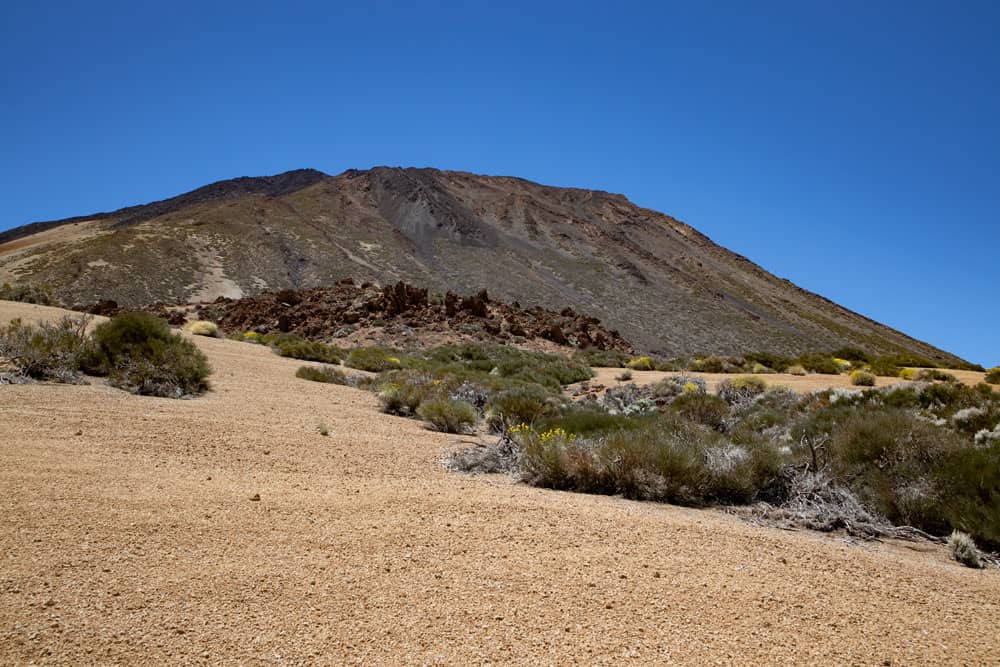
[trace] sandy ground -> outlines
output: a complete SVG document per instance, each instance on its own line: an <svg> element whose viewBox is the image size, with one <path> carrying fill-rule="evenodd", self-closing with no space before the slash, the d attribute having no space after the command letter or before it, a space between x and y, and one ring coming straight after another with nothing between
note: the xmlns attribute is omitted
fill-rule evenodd
<svg viewBox="0 0 1000 667"><path fill-rule="evenodd" d="M769 385L783 385L800 392L806 392L838 387L852 389L859 389L851 385L848 374L838 375L810 374L799 376L782 373L758 375ZM589 382L602 384L606 387L612 387L630 382L641 385L650 384L657 382L668 376L680 374L675 372L649 371L631 371L632 379L626 383L615 379L623 373L623 368L595 368L595 378ZM722 380L735 377L731 374L685 372L681 374L704 378L710 391L714 391ZM974 385L983 381L984 373L971 371L948 370L965 384ZM895 378L877 377L876 386L881 387L897 384L910 384L905 381ZM571 392L576 384L567 389Z"/></svg>
<svg viewBox="0 0 1000 667"><path fill-rule="evenodd" d="M215 369L213 392L191 402L135 397L97 383L83 386L37 385L0 387L0 664L503 664L999 664L1000 571L971 571L952 562L942 547L901 543L853 544L832 536L758 528L717 512L528 488L498 476L474 478L447 472L438 463L456 438L425 431L417 422L378 414L372 394L294 379L297 362L275 356L261 346L198 338ZM0 318L49 316L54 310L0 302ZM330 437L318 435L317 424L328 424Z"/></svg>

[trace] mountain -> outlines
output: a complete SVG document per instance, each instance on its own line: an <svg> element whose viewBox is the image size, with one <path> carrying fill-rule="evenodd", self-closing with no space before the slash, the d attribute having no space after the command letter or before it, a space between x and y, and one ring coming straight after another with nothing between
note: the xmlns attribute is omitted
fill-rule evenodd
<svg viewBox="0 0 1000 667"><path fill-rule="evenodd" d="M298 170L274 176L221 181L170 199L111 212L23 226L0 234L0 281L48 283L65 303L82 304L108 298L133 307L154 302L180 303L253 294L268 290L332 285L345 276L384 285L402 280L441 292L473 293L483 289L506 300L558 310L568 306L606 322L641 349L670 355L756 351L799 353L850 345L881 353L908 351L946 362L957 358L780 279L668 215L637 206L619 193L544 186L522 179L426 169L378 167L330 176L314 170Z"/></svg>

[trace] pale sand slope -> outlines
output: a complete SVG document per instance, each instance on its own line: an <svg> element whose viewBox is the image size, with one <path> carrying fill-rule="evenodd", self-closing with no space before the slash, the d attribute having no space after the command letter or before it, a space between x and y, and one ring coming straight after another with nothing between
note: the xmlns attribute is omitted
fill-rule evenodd
<svg viewBox="0 0 1000 667"><path fill-rule="evenodd" d="M600 367L594 368L595 376L591 383L599 383L609 387L626 384L632 382L639 385L652 384L660 381L665 377L675 375L687 375L704 378L709 390L714 392L722 380L737 377L731 374L651 371L632 371L632 380L623 382L615 379L622 374L624 369ZM798 376L785 373L756 375L770 385L783 385L801 393L833 388L862 389L851 384L849 375L808 374L803 376ZM985 373L972 371L947 370L959 380L969 385L974 385L983 381ZM876 377L876 387L883 387L895 384L912 384L898 378ZM578 385L572 385L570 391Z"/></svg>
<svg viewBox="0 0 1000 667"><path fill-rule="evenodd" d="M829 536L757 528L718 512L532 489L499 476L473 478L447 472L437 463L455 438L426 431L415 421L380 415L370 393L294 379L297 362L275 356L261 346L198 338L215 368L215 391L192 402L137 397L103 386L0 386L0 663L263 664L573 664L996 664L1000 655L1000 571L972 571L951 562L943 548L888 543L853 546ZM0 303L0 322L19 313L46 316L55 311ZM330 438L316 434L318 422L329 424Z"/></svg>

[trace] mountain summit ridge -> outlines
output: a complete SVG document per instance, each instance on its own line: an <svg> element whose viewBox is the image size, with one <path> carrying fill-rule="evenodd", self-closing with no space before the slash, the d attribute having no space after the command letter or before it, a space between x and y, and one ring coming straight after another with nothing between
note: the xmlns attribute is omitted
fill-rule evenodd
<svg viewBox="0 0 1000 667"><path fill-rule="evenodd" d="M632 203L626 196L598 190L545 186L522 178L413 167L374 167L366 170L350 169L333 176L314 169L301 169L270 176L223 180L165 200L104 213L26 225L0 234L0 281L47 282L66 303L84 304L107 298L129 306L243 296L267 290L325 286L347 277L386 285L401 280L440 292L473 293L484 288L504 299L557 310L568 307L599 317L640 348L665 354L726 354L750 351L802 353L851 345L879 353L912 352L944 362L958 358L776 277L744 256L723 248L691 226L668 215Z"/></svg>

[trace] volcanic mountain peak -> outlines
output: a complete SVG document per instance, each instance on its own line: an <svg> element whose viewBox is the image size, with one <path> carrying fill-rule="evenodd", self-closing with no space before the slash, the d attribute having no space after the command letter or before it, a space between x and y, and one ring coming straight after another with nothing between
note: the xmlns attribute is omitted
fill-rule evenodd
<svg viewBox="0 0 1000 667"><path fill-rule="evenodd" d="M315 170L298 170L272 176L221 181L163 201L80 218L30 225L0 234L0 281L47 282L67 304L86 304L109 298L129 307L156 302L180 303L256 294L272 290L330 286L347 277L385 286L401 280L438 292L473 293L486 289L500 299L559 311L566 307L600 318L641 349L675 355L758 351L802 353L850 345L878 353L909 351L942 361L956 358L775 277L746 258L724 249L685 223L608 192L545 186L519 178L423 168L376 167L330 176Z"/></svg>

